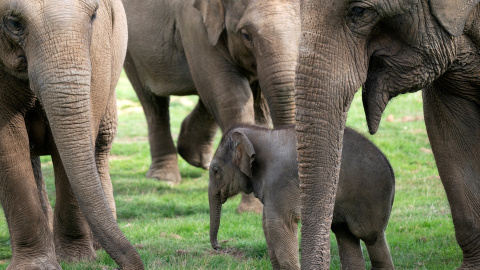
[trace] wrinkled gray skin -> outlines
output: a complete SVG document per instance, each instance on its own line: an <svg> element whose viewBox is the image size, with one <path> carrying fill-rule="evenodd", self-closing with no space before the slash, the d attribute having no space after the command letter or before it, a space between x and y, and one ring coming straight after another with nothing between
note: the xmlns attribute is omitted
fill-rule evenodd
<svg viewBox="0 0 480 270"><path fill-rule="evenodd" d="M106 250L122 269L144 269L138 254L117 226L115 218L115 207L108 168L108 155L116 130L116 105L114 97L114 89L120 75L127 44L126 19L122 4L119 0L0 0L0 104L0 199L8 224L12 249L12 257L8 269L62 269L56 260L95 259L92 232ZM41 171L39 155L51 155L54 167L56 190L56 200L54 216L47 197Z"/></svg>
<svg viewBox="0 0 480 270"><path fill-rule="evenodd" d="M299 170L303 204L302 227L302 265L306 268L328 269L329 259L329 225L331 220L342 147L342 139L347 113L355 92L363 85L363 100L369 129L372 134L377 131L382 114L389 100L398 95L423 89L425 122L440 176L450 204L457 241L463 252L463 262L460 269L480 269L480 150L480 52L480 7L477 0L372 0L368 1L332 0L302 0L301 5L302 33L296 79L296 110Z"/></svg>
<svg viewBox="0 0 480 270"><path fill-rule="evenodd" d="M211 163L209 189L210 219L210 238L212 246L216 249L220 247L217 240L222 205L228 198L241 192L252 193L264 203L263 218L263 226L268 248L269 256L274 269L299 269L297 224L301 217L300 191L298 177L295 131L294 127L274 130L254 126L234 128L225 135L220 144ZM338 244L342 269L365 269L365 263L360 244L360 239L365 242L372 265L372 269L394 269L384 233L389 218L394 197L395 180L393 171L387 159L375 145L354 130L347 128L345 131L340 176L331 229L335 233Z"/></svg>
<svg viewBox="0 0 480 270"><path fill-rule="evenodd" d="M146 176L177 184L181 179L177 162L177 153L170 132L168 107L170 95L199 95L200 99L196 107L183 122L178 140L178 152L190 164L207 169L211 160L213 139L218 126L224 131L237 123L254 124L256 119L268 119L268 110L261 98L262 93L268 102L273 125L278 126L294 123L294 80L300 30L299 25L298 2L288 0L146 0L123 0L128 18L129 38L127 55L124 67L145 111L148 124L152 163Z"/></svg>

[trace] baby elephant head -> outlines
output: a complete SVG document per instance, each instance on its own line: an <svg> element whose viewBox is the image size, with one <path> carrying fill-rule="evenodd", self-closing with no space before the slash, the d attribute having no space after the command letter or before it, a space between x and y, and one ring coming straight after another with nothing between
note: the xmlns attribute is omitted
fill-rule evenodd
<svg viewBox="0 0 480 270"><path fill-rule="evenodd" d="M239 131L232 130L225 135L220 144L211 163L209 173L209 187L208 191L210 212L210 239L212 247L216 249L220 247L217 241L217 236L220 222L221 210L221 206L229 198L241 192L247 193L251 193L253 189L251 180L252 174L252 164L255 159L255 152L252 144L246 135Z"/></svg>

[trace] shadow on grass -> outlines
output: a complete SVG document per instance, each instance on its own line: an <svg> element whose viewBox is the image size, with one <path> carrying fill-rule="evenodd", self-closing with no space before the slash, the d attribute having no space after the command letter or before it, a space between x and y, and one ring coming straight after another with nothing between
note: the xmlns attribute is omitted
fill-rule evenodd
<svg viewBox="0 0 480 270"><path fill-rule="evenodd" d="M193 170L181 170L180 173L182 177L182 179L189 178L199 178L203 176L205 172L209 172L206 170L200 169L197 169Z"/></svg>

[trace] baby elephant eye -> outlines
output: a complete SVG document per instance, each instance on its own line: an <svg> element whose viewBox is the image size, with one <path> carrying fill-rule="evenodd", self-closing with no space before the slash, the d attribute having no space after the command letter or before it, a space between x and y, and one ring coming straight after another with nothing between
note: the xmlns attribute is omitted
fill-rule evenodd
<svg viewBox="0 0 480 270"><path fill-rule="evenodd" d="M252 41L251 37L246 29L242 29L241 31L241 35L244 40L250 43L252 42Z"/></svg>
<svg viewBox="0 0 480 270"><path fill-rule="evenodd" d="M15 35L20 35L23 33L24 27L22 23L18 17L14 16L8 16L4 18L4 24L8 31Z"/></svg>
<svg viewBox="0 0 480 270"><path fill-rule="evenodd" d="M220 179L221 175L218 167L214 166L216 167L212 167L212 172L216 179Z"/></svg>

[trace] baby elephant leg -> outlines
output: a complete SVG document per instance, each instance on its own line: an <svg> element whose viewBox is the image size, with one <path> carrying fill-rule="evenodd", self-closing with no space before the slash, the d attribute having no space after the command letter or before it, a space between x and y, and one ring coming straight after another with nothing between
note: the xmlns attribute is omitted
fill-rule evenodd
<svg viewBox="0 0 480 270"><path fill-rule="evenodd" d="M299 260L299 251L297 233L297 223L292 221L291 222L287 221L283 218L270 217L263 212L263 225L264 233L266 238L269 256L272 264L273 269L300 269Z"/></svg>
<svg viewBox="0 0 480 270"><path fill-rule="evenodd" d="M377 237L377 241L372 245L366 245L368 252L372 265L372 269L394 269L394 266L392 260L386 240L383 233Z"/></svg>
<svg viewBox="0 0 480 270"><path fill-rule="evenodd" d="M365 261L362 252L360 244L360 239L353 235L351 231L349 230L347 225L341 224L343 225L336 225L332 226L332 230L336 237L338 246L339 254L341 265L341 269L345 270L356 269L365 269Z"/></svg>
<svg viewBox="0 0 480 270"><path fill-rule="evenodd" d="M273 237L272 239L270 235L266 224L266 218L264 210L263 212L262 221L262 225L267 244L268 252L269 257L272 264L272 268L275 269L280 269L280 265L276 256L273 248L274 244L272 243Z"/></svg>

